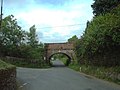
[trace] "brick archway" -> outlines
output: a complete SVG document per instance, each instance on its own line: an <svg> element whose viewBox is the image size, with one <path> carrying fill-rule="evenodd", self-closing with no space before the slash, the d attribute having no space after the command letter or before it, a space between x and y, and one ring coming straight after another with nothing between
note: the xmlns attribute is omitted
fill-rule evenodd
<svg viewBox="0 0 120 90"><path fill-rule="evenodd" d="M51 59L54 55L58 54L62 54L66 56L67 57L66 61L65 66L68 66L71 62L72 58L67 54L62 52L57 52L55 53L50 55L49 60L48 58L50 64L52 62L50 61L54 59ZM55 60L56 60L56 59L55 58Z"/></svg>
<svg viewBox="0 0 120 90"><path fill-rule="evenodd" d="M72 62L74 59L74 54L75 56L73 43L45 43L45 58L48 63L50 62L51 55L52 57L54 54L61 53L67 55L65 56L69 56L68 57Z"/></svg>

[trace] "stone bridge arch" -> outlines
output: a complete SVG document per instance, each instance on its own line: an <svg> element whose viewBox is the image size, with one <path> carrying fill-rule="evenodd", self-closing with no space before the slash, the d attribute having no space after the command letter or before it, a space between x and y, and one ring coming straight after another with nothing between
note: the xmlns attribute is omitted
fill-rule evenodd
<svg viewBox="0 0 120 90"><path fill-rule="evenodd" d="M53 55L58 54L63 54L67 56L70 61L73 61L74 60L74 56L75 56L73 43L45 43L45 58L48 63L50 63L50 59Z"/></svg>

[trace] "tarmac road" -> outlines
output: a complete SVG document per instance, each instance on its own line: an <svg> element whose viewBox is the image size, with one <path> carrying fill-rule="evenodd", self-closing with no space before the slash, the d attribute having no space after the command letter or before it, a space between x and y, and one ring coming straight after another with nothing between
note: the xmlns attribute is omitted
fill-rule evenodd
<svg viewBox="0 0 120 90"><path fill-rule="evenodd" d="M17 79L19 83L19 90L120 90L120 86L115 84L111 83L101 80L95 78L90 76L86 75L80 73L63 66L63 64L58 60L57 60L53 62L54 64L54 66L62 66L62 67L55 67L47 69L38 69L22 68L17 68Z"/></svg>

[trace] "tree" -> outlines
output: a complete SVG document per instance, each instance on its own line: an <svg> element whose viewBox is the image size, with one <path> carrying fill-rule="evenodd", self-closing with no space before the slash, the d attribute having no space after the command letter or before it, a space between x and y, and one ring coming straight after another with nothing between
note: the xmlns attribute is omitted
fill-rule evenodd
<svg viewBox="0 0 120 90"><path fill-rule="evenodd" d="M1 56L3 57L8 56L12 57L23 58L27 60L27 59L30 60L32 59L39 60L39 63L37 64L41 64L41 67L44 63L44 58L43 60L44 54L44 45L43 43L39 43L38 40L37 36L36 31L35 25L34 24L31 28L30 26L29 32L23 31L21 27L18 25L17 21L14 17L13 15L10 15L6 17L2 20L2 29L0 29L0 58Z"/></svg>
<svg viewBox="0 0 120 90"><path fill-rule="evenodd" d="M84 61L84 63L100 66L115 66L120 65L120 59L119 61L120 55L120 24L120 19L117 18L120 18L120 4L118 7L113 9L110 13L105 13L107 14L97 16L93 18L93 19L88 25L85 32L79 42L75 49L78 57L80 61Z"/></svg>
<svg viewBox="0 0 120 90"><path fill-rule="evenodd" d="M13 15L10 15L6 17L3 19L2 26L2 28L0 32L0 41L2 49L1 47L2 54L3 52L5 56L6 55L10 55L13 56L13 52L14 54L15 55L16 55L18 50L18 48L16 47L20 46L20 45L24 39L24 34L22 33L24 33L19 25L18 25L16 20Z"/></svg>
<svg viewBox="0 0 120 90"><path fill-rule="evenodd" d="M75 43L78 39L78 38L75 34L73 37L68 39L68 43L69 42Z"/></svg>
<svg viewBox="0 0 120 90"><path fill-rule="evenodd" d="M37 38L35 25L31 26L33 27L30 27L29 31L31 31L27 33L28 37L28 44L32 47L34 47L38 45L38 38Z"/></svg>
<svg viewBox="0 0 120 90"><path fill-rule="evenodd" d="M120 4L120 0L94 0L94 2L91 6L93 9L93 14L96 16L101 15L99 14L104 14L109 12L114 8Z"/></svg>

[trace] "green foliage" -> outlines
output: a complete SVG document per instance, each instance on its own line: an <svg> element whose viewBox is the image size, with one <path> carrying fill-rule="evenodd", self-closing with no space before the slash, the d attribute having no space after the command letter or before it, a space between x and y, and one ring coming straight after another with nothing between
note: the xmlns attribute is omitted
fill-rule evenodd
<svg viewBox="0 0 120 90"><path fill-rule="evenodd" d="M52 56L53 60L57 60L57 59L61 60L64 64L65 65L67 65L68 58L65 54L59 53L57 54L56 54Z"/></svg>
<svg viewBox="0 0 120 90"><path fill-rule="evenodd" d="M120 71L120 66L112 67L103 67L102 65L102 67L87 65L80 65L76 62L77 63L70 64L69 67L70 68L76 71L78 71L84 73L85 77L88 78L94 78L90 76L89 75L91 75L98 78L113 82L119 84L120 84L120 79L118 78ZM87 74L86 76L85 74Z"/></svg>
<svg viewBox="0 0 120 90"><path fill-rule="evenodd" d="M79 71L80 69L80 65L76 62L72 63L68 66L68 67L76 71Z"/></svg>
<svg viewBox="0 0 120 90"><path fill-rule="evenodd" d="M78 62L74 63L69 65L69 67L73 69L99 78L114 82L118 84L120 84L120 79L118 78L120 73L120 5L118 5L120 2L119 0L95 0L95 2L92 7L93 7L94 13L96 15L93 19L92 21L87 22L87 26L83 35L80 39L76 41L75 46L75 50ZM90 76L86 75L87 78L91 78ZM117 8L114 8L115 7Z"/></svg>
<svg viewBox="0 0 120 90"><path fill-rule="evenodd" d="M61 57L61 59L60 59L64 64L65 66L67 63L68 57Z"/></svg>
<svg viewBox="0 0 120 90"><path fill-rule="evenodd" d="M31 28L30 26L29 32L22 30L22 28L18 25L17 21L14 17L13 15L10 15L6 17L2 20L2 27L0 31L0 57L10 56L11 57L25 58L28 59L39 59L41 63L43 61L44 53L44 45L41 43L39 43L38 38L36 33L36 29L34 24Z"/></svg>
<svg viewBox="0 0 120 90"><path fill-rule="evenodd" d="M92 4L91 6L93 9L93 13L95 16L99 16L97 15L108 13L114 8L120 4L120 0L94 0L93 6Z"/></svg>
<svg viewBox="0 0 120 90"><path fill-rule="evenodd" d="M28 38L27 36L28 39L28 43L27 41L28 45L30 45L32 47L36 47L38 45L38 41L37 38L35 25L34 24L31 28L30 26L29 32L27 34Z"/></svg>
<svg viewBox="0 0 120 90"><path fill-rule="evenodd" d="M3 69L5 69L15 67L15 66L2 61L1 59L0 61L0 70Z"/></svg>
<svg viewBox="0 0 120 90"><path fill-rule="evenodd" d="M24 36L24 31L22 31L20 26L17 25L17 23L16 18L15 20L13 15L11 15L9 16L4 18L2 24L2 29L0 31L0 38L1 48L0 46L1 51L0 52L5 55L11 55L15 54L15 55L18 53L13 53L19 50L18 49L17 47L23 42Z"/></svg>
<svg viewBox="0 0 120 90"><path fill-rule="evenodd" d="M50 66L43 61L42 61L39 59L33 61L30 59L20 60L16 59L18 60L8 60L5 58L3 58L4 61L13 65L18 66L16 67L21 67L34 68L49 68ZM33 63L30 62L31 60L32 62Z"/></svg>
<svg viewBox="0 0 120 90"><path fill-rule="evenodd" d="M104 67L100 67L87 65L88 66L82 65L80 67L81 70L79 71L93 76L94 76L98 78L103 79L114 82L118 84L120 84L120 79L119 81L118 76L120 72L120 67L119 66L117 67L112 67L108 68Z"/></svg>
<svg viewBox="0 0 120 90"><path fill-rule="evenodd" d="M113 66L120 65L120 61L119 60L120 56L119 52L120 52L120 20L120 6L117 6L119 7L111 11L111 13L109 13L95 17L93 19L89 24L87 27L85 32L81 39L77 42L76 47L76 53L80 63L83 64L89 64L102 66Z"/></svg>
<svg viewBox="0 0 120 90"><path fill-rule="evenodd" d="M68 39L68 42L75 42L79 39L78 38L75 34L73 37Z"/></svg>

